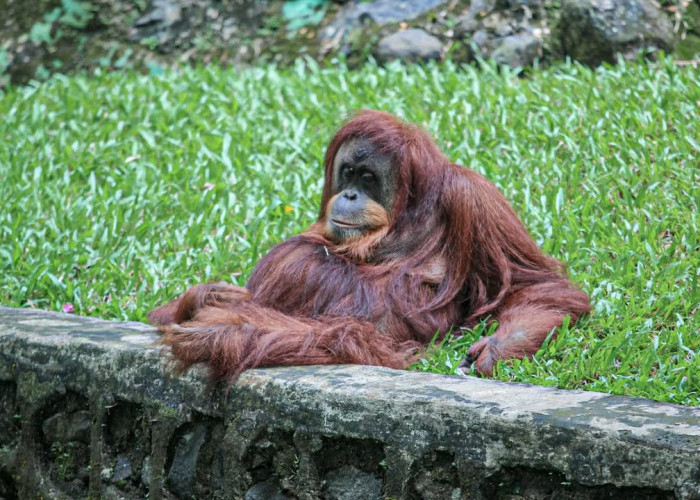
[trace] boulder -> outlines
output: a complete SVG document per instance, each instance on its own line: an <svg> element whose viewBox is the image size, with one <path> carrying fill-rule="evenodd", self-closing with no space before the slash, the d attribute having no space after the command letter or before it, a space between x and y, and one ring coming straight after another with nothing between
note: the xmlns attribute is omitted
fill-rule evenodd
<svg viewBox="0 0 700 500"><path fill-rule="evenodd" d="M442 46L440 40L421 29L409 29L384 37L377 46L376 55L379 60L384 62L397 59L405 61L427 61L433 59L439 59Z"/></svg>
<svg viewBox="0 0 700 500"><path fill-rule="evenodd" d="M473 0L470 4L466 12L456 18L457 24L455 28L455 33L459 36L464 36L465 34L474 32L482 27L481 21L486 15L494 10L496 5L496 0Z"/></svg>
<svg viewBox="0 0 700 500"><path fill-rule="evenodd" d="M466 12L458 17L455 32L456 36L464 40L470 47L472 57L477 56L484 59L492 58L499 63L513 67L523 67L531 65L535 59L542 56L543 41L542 34L547 31L547 21L542 15L542 0L473 0Z"/></svg>
<svg viewBox="0 0 700 500"><path fill-rule="evenodd" d="M398 2L394 0L375 0L377 1L366 3L360 3L354 7L350 18L354 20L356 19L362 22L371 22L382 25L391 22L409 21L423 14L435 9L447 1L443 0L405 0Z"/></svg>
<svg viewBox="0 0 700 500"><path fill-rule="evenodd" d="M339 13L324 30L320 36L323 41L342 36L349 30L360 26L365 23L373 23L379 25L395 22L408 21L437 8L442 4L446 3L446 0L406 0L399 2L392 0L376 0L372 2L354 2Z"/></svg>
<svg viewBox="0 0 700 500"><path fill-rule="evenodd" d="M372 25L383 26L390 23L397 23L409 21L427 13L438 9L443 4L447 3L446 0L403 0L399 2L392 0L377 0L370 2L349 2L320 33L321 52L326 53L334 48L341 47L341 52L348 52L347 36L351 31L360 29L366 25Z"/></svg>
<svg viewBox="0 0 700 500"><path fill-rule="evenodd" d="M526 34L520 35L513 35L502 38L491 56L497 63L509 66L513 68L531 66L536 59L542 56L542 40L535 36Z"/></svg>
<svg viewBox="0 0 700 500"><path fill-rule="evenodd" d="M666 16L651 0L563 0L560 21L557 32L563 54L592 66L606 62L613 63L618 53L629 59L635 59L639 50L655 51L660 50L671 51L674 44L673 26Z"/></svg>

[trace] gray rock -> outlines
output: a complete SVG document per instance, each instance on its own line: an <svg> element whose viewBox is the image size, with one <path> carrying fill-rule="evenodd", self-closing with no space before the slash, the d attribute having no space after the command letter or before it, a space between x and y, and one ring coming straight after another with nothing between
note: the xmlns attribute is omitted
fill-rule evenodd
<svg viewBox="0 0 700 500"><path fill-rule="evenodd" d="M60 412L46 419L42 425L42 430L48 444L56 442L65 443L72 441L78 441L87 444L90 442L90 415L88 411L77 411L69 413Z"/></svg>
<svg viewBox="0 0 700 500"><path fill-rule="evenodd" d="M193 491L197 464L200 449L204 445L207 435L207 430L205 425L197 422L191 430L183 435L177 443L172 462L168 475L168 483L172 491L179 497L190 497Z"/></svg>
<svg viewBox="0 0 700 500"><path fill-rule="evenodd" d="M374 475L359 470L351 466L345 466L328 473L325 482L325 494L324 498L328 500L352 500L360 498L368 500L380 499L382 497L381 492L381 483Z"/></svg>
<svg viewBox="0 0 700 500"><path fill-rule="evenodd" d="M471 33L481 28L482 26L482 19L496 7L496 0L473 0L470 5L466 13L460 15L457 19L457 25L454 32L459 36L462 36L466 33Z"/></svg>
<svg viewBox="0 0 700 500"><path fill-rule="evenodd" d="M136 20L132 29L131 36L131 40L142 40L146 38L153 37L161 46L173 40L176 36L178 31L177 27L182 25L183 17L183 8L177 0L154 0L150 11L140 18Z"/></svg>
<svg viewBox="0 0 700 500"><path fill-rule="evenodd" d="M373 23L379 25L384 25L391 22L398 22L411 20L445 3L447 0L404 0L400 1L390 0L377 0L373 2L352 4L341 11L321 33L322 43L327 44L332 41L339 42L349 30L359 27L364 23Z"/></svg>
<svg viewBox="0 0 700 500"><path fill-rule="evenodd" d="M100 497L103 500L126 500L129 498L121 491L116 487L111 485L107 485L102 491Z"/></svg>
<svg viewBox="0 0 700 500"><path fill-rule="evenodd" d="M614 62L617 53L621 54L626 58L635 58L639 49L656 50L661 49L671 51L674 43L673 28L668 18L651 0L563 0L558 35L564 54L590 65L597 65L603 62Z"/></svg>
<svg viewBox="0 0 700 500"><path fill-rule="evenodd" d="M377 0L370 3L361 3L355 7L355 11L354 15L362 22L366 22L370 21L380 25L386 24L390 22L398 22L411 20L437 7L445 2L445 0L404 0L400 1L390 0Z"/></svg>
<svg viewBox="0 0 700 500"><path fill-rule="evenodd" d="M490 41L490 37L488 33L484 30L477 30L474 34L471 41L475 44L478 49L483 50L488 45Z"/></svg>
<svg viewBox="0 0 700 500"><path fill-rule="evenodd" d="M144 460L142 465L141 472L141 480L142 484L146 485L150 485L151 479L151 460L150 456L146 456Z"/></svg>
<svg viewBox="0 0 700 500"><path fill-rule="evenodd" d="M270 479L256 484L247 491L244 497L244 500L287 500L291 498L283 494L277 482L273 479Z"/></svg>
<svg viewBox="0 0 700 500"><path fill-rule="evenodd" d="M127 457L121 456L117 457L117 458L113 473L111 478L113 482L116 482L124 480L130 477L132 473L131 463Z"/></svg>
<svg viewBox="0 0 700 500"><path fill-rule="evenodd" d="M379 60L384 61L388 61L397 59L407 61L427 61L433 59L439 59L442 46L439 40L435 37L420 29L408 29L408 30L397 32L382 39L378 44L376 53Z"/></svg>
<svg viewBox="0 0 700 500"><path fill-rule="evenodd" d="M495 12L484 18L480 25L484 28L500 37L511 35L514 31L511 25L512 17L508 12Z"/></svg>
<svg viewBox="0 0 700 500"><path fill-rule="evenodd" d="M457 23L455 27L455 35L464 38L478 30L486 30L498 37L502 37L521 32L531 29L531 21L537 21L539 14L534 13L541 8L541 0L473 0L470 4L468 10L457 18Z"/></svg>
<svg viewBox="0 0 700 500"><path fill-rule="evenodd" d="M493 52L491 56L497 63L509 66L513 68L530 66L536 58L541 57L542 53L542 40L532 35L513 35L503 38L499 44Z"/></svg>
<svg viewBox="0 0 700 500"><path fill-rule="evenodd" d="M398 22L411 20L445 3L447 0L405 0L401 1L389 0L378 0L371 2L353 4L338 14L329 27L333 27L334 30L356 26L365 22L370 22L382 25L392 22ZM330 36L334 35L329 32Z"/></svg>
<svg viewBox="0 0 700 500"><path fill-rule="evenodd" d="M499 63L511 66L526 66L531 64L534 58L542 56L542 42L537 37L531 36L534 32L541 33L540 22L532 12L541 7L540 0L473 0L467 11L459 17L455 32L457 36L468 41L472 49L472 55L487 59L496 55L496 59Z"/></svg>
<svg viewBox="0 0 700 500"><path fill-rule="evenodd" d="M539 9L543 7L543 0L498 0L498 9L505 9L513 11L520 10L524 8L534 10Z"/></svg>
<svg viewBox="0 0 700 500"><path fill-rule="evenodd" d="M177 1L169 0L154 0L152 10L151 10L143 16L136 20L135 25L139 27L156 24L161 26L163 29L173 25L182 19L182 10L180 5Z"/></svg>

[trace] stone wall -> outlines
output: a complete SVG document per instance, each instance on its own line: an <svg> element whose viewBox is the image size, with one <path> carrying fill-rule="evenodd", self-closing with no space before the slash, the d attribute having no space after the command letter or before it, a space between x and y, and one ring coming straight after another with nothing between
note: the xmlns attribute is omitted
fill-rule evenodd
<svg viewBox="0 0 700 500"><path fill-rule="evenodd" d="M221 387L209 388L198 373L175 379L164 378L161 355L150 344L157 338L153 330L141 324L114 323L46 312L0 308L0 498L228 498L269 499L296 498L507 498L511 499L586 498L700 498L700 409L590 392L573 392L472 378L446 377L359 366L274 368L246 372L227 394Z"/></svg>

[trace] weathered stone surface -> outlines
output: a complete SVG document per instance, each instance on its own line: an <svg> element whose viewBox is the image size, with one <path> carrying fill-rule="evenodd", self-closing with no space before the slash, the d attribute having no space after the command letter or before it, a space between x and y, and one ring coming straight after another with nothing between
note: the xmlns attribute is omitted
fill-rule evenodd
<svg viewBox="0 0 700 500"><path fill-rule="evenodd" d="M127 457L119 456L117 459L114 469L112 477L112 481L116 482L125 480L131 476L132 472L131 464Z"/></svg>
<svg viewBox="0 0 700 500"><path fill-rule="evenodd" d="M455 33L460 36L464 35L466 33L471 33L477 30L481 27L480 21L490 12L494 10L496 5L496 0L473 0L470 4L468 10L457 18L457 25L455 29Z"/></svg>
<svg viewBox="0 0 700 500"><path fill-rule="evenodd" d="M435 37L420 29L408 29L408 30L397 32L382 39L379 43L377 49L377 56L380 61L389 61L397 59L405 61L426 61L440 58L441 45L440 41Z"/></svg>
<svg viewBox="0 0 700 500"><path fill-rule="evenodd" d="M179 2L171 0L153 0L151 8L146 14L135 21L135 26L141 27L151 25L160 25L164 27L168 27L173 25L182 20L182 8Z"/></svg>
<svg viewBox="0 0 700 500"><path fill-rule="evenodd" d="M168 482L173 492L179 497L191 497L195 483L195 477L197 462L200 450L204 444L206 439L206 427L201 423L195 423L194 427L182 436L177 442L168 476Z"/></svg>
<svg viewBox="0 0 700 500"><path fill-rule="evenodd" d="M360 3L354 7L352 14L350 14L353 18L357 18L362 22L370 21L379 24L385 24L390 22L409 21L446 3L446 0L403 0L399 1L391 0L376 0L373 2Z"/></svg>
<svg viewBox="0 0 700 500"><path fill-rule="evenodd" d="M183 22L182 6L177 0L153 0L149 10L145 14L135 21L132 36L133 39L138 40L148 37L152 37L161 45L166 44L171 41L174 36L177 25Z"/></svg>
<svg viewBox="0 0 700 500"><path fill-rule="evenodd" d="M673 28L670 21L652 0L563 0L558 31L558 37L564 54L590 65L597 65L604 62L614 62L616 55L620 54L628 59L636 58L639 50L655 51L659 49L669 51L673 49L674 41Z"/></svg>
<svg viewBox="0 0 700 500"><path fill-rule="evenodd" d="M567 391L473 378L447 377L360 366L298 367L253 370L245 373L226 396L218 389L210 390L197 372L173 380L162 377L162 359L151 343L157 338L152 329L139 324L114 323L37 311L0 309L0 421L8 422L8 414L18 415L16 427L0 449L0 494L19 498L91 496L168 498L176 494L168 478L174 464L184 464L187 472L181 495L202 498L239 498L272 485L276 496L319 498L339 478L368 477L381 483L381 495L399 498L443 498L447 495L476 498L700 498L700 409L590 392ZM59 413L70 414L84 411L91 414L90 453L76 440L47 449L41 423ZM113 478L125 465L123 457L129 460L132 473L115 482ZM122 424L130 419L135 422L133 431Z"/></svg>
<svg viewBox="0 0 700 500"><path fill-rule="evenodd" d="M490 37L488 33L484 30L477 30L472 37L471 41L475 46L477 50L481 51L480 55L484 56L487 49L490 45Z"/></svg>
<svg viewBox="0 0 700 500"><path fill-rule="evenodd" d="M60 442L77 441L89 443L90 429L91 425L90 420L90 413L87 411L78 411L71 413L60 412L50 417L43 422L42 428L45 438L50 442Z"/></svg>
<svg viewBox="0 0 700 500"><path fill-rule="evenodd" d="M0 451L5 446L17 440L18 428L18 424L16 416L18 412L17 407L16 396L17 388L15 383L11 381L0 381L0 408L5 409L5 412L0 411Z"/></svg>
<svg viewBox="0 0 700 500"><path fill-rule="evenodd" d="M268 480L254 485L245 495L243 500L289 500L291 497L284 495L281 491L279 486L275 480Z"/></svg>
<svg viewBox="0 0 700 500"><path fill-rule="evenodd" d="M543 56L543 34L548 32L548 21L544 15L541 0L473 0L466 12L459 17L455 33L467 41L478 57L494 59L497 63L515 67L529 67L535 59Z"/></svg>
<svg viewBox="0 0 700 500"><path fill-rule="evenodd" d="M493 52L491 56L497 63L507 65L513 68L530 66L538 58L542 55L542 40L532 35L512 35L502 39L497 47Z"/></svg>
<svg viewBox="0 0 700 500"><path fill-rule="evenodd" d="M374 475L359 470L351 466L345 466L329 473L326 477L324 491L324 498L331 500L352 500L360 498L368 500L377 500L381 498L381 483Z"/></svg>
<svg viewBox="0 0 700 500"><path fill-rule="evenodd" d="M372 2L354 3L343 10L336 16L322 32L322 41L341 37L348 31L365 23L371 23L382 25L392 22L409 21L445 3L447 0L404 0L400 1L390 0L376 0Z"/></svg>

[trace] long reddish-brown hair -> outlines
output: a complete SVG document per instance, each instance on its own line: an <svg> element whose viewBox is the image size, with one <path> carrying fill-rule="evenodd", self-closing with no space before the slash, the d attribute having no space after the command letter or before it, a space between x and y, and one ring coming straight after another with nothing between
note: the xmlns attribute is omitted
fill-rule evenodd
<svg viewBox="0 0 700 500"><path fill-rule="evenodd" d="M494 335L478 340L468 351L479 373L490 374L497 359L533 355L549 333L569 316L572 323L590 308L587 296L566 279L561 263L542 254L498 189L477 172L452 164L424 131L380 111L362 110L352 117L332 139L325 157L325 181L319 218L308 230L279 244L259 261L245 289L219 284L198 286L148 315L164 334L162 343L170 346L180 370L201 362L209 364L213 378L234 380L244 369L270 365L355 363L402 367L438 332L443 334L453 327L470 326L489 316L500 323ZM386 217L379 217L381 228L348 242L334 242L325 231L328 202L333 198L333 162L341 145L354 138L365 139L391 158L398 187Z"/></svg>
<svg viewBox="0 0 700 500"><path fill-rule="evenodd" d="M398 252L403 255L402 263L407 270L427 263L441 257L449 268L434 300L417 313L440 307L455 300L463 291L468 291L464 298L469 322L494 311L508 292L513 292L514 280L524 286L558 278L563 267L558 261L544 256L527 232L508 203L493 184L477 173L451 163L427 133L417 126L399 121L389 113L372 110L360 110L332 138L325 156L325 180L319 220L324 220L328 201L332 195L333 161L341 145L356 136L367 139L383 153L392 157L402 189L398 191L391 211L394 216L389 232L376 250L375 261L381 262L383 256L392 259Z"/></svg>

